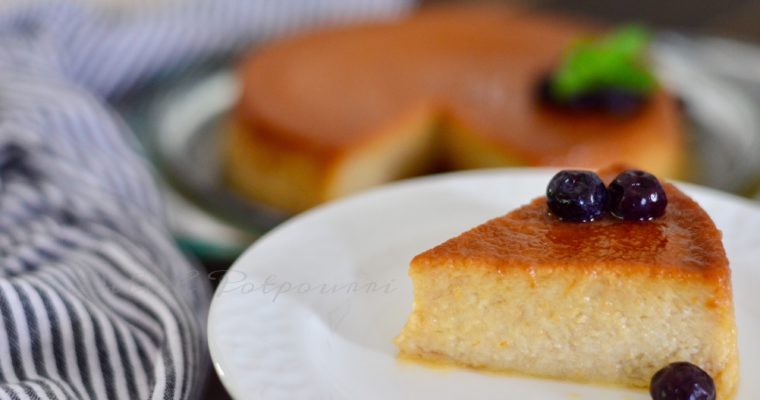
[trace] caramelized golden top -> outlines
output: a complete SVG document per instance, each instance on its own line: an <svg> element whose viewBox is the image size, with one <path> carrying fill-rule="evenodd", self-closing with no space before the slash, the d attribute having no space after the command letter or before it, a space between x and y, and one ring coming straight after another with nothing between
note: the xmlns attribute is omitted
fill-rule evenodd
<svg viewBox="0 0 760 400"><path fill-rule="evenodd" d="M329 153L352 145L389 127L412 110L429 109L433 118L437 117L465 127L509 148L527 165L603 165L615 160L611 149L631 148L645 142L680 141L678 117L673 100L663 92L656 93L646 107L634 117L624 118L601 114L578 116L537 107L534 96L537 80L554 66L570 42L597 30L576 21L495 7L460 7L427 10L401 22L367 24L311 34L286 40L252 53L239 68L244 92L237 108L237 116L252 128L250 132L284 144Z"/></svg>
<svg viewBox="0 0 760 400"><path fill-rule="evenodd" d="M494 219L415 257L412 264L418 267L434 267L453 260L457 262L467 261L491 265L498 269L513 268L578 268L592 270L598 268L614 268L622 272L643 271L654 276L702 276L720 281L730 288L730 275L727 259L721 241L721 234L705 211L695 202L672 185L664 184L669 203L665 215L653 221L639 222L624 221L611 217L589 223L575 223L561 222L547 212L546 199L542 197L504 216Z"/></svg>

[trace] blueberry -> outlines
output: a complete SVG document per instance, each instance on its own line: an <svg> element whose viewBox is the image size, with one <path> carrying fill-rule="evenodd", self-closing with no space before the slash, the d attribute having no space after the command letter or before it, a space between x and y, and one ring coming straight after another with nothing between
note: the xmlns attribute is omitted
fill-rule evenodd
<svg viewBox="0 0 760 400"><path fill-rule="evenodd" d="M564 99L557 98L552 92L551 87L551 74L546 74L539 79L535 90L538 101L544 105L557 109L577 113L581 113L599 111L614 115L625 116L634 114L641 109L647 100L646 95L619 88L610 87L606 88L599 88Z"/></svg>
<svg viewBox="0 0 760 400"><path fill-rule="evenodd" d="M645 221L660 217L664 214L667 204L667 199L664 189L655 176L646 172L638 170L627 170L618 175L610 184L608 188L609 202L609 210L615 216L626 220Z"/></svg>
<svg viewBox="0 0 760 400"><path fill-rule="evenodd" d="M596 97L596 101L602 105L598 106L611 114L624 116L636 113L643 105L647 99L644 95L618 88L608 88L591 94Z"/></svg>
<svg viewBox="0 0 760 400"><path fill-rule="evenodd" d="M576 222L585 222L592 221L600 217L604 213L607 197L607 193L604 183L595 173L588 171L563 170L556 174L548 184L546 193L548 206L551 213L557 216L560 220Z"/></svg>
<svg viewBox="0 0 760 400"><path fill-rule="evenodd" d="M715 400L716 394L714 382L710 375L697 366L687 362L677 362L669 365L657 372L653 377L650 384L650 394L654 400Z"/></svg>

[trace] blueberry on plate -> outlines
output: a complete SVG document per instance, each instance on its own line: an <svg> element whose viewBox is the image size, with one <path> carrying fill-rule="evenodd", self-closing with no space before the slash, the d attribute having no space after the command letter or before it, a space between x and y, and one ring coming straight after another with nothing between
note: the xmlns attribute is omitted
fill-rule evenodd
<svg viewBox="0 0 760 400"><path fill-rule="evenodd" d="M669 365L657 372L653 377L650 384L650 394L654 400L716 400L716 392L714 382L710 375L697 366L687 362L677 362Z"/></svg>
<svg viewBox="0 0 760 400"><path fill-rule="evenodd" d="M551 213L561 220L575 222L588 222L597 219L604 213L607 199L607 191L603 182L595 173L587 171L563 170L556 174L548 184L546 193L548 206Z"/></svg>
<svg viewBox="0 0 760 400"><path fill-rule="evenodd" d="M667 198L663 187L654 175L640 170L627 170L618 175L610 184L607 189L609 198L609 211L615 216L624 220L643 221L654 219L664 215L667 204Z"/></svg>

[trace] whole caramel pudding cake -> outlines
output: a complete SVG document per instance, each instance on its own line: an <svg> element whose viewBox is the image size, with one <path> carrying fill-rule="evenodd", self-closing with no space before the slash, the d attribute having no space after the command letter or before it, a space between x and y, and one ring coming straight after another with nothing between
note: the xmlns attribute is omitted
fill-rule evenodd
<svg viewBox="0 0 760 400"><path fill-rule="evenodd" d="M705 210L671 184L663 184L668 208L661 217L648 221L629 221L607 215L588 223L566 222L547 212L547 199L542 197L501 217L488 221L413 258L409 271L414 290L413 312L395 342L404 356L481 368L576 381L647 387L654 373L671 362L686 361L700 367L714 378L718 399L731 400L737 387L738 362L730 270L719 232ZM609 183L617 170L607 170L601 178Z"/></svg>
<svg viewBox="0 0 760 400"><path fill-rule="evenodd" d="M684 149L678 109L672 97L658 86L636 113L623 116L601 111L578 113L540 105L535 91L543 76L558 64L567 50L577 39L598 34L603 31L578 21L505 8L485 6L454 6L425 10L402 21L358 25L313 33L278 42L253 51L238 68L243 91L228 125L226 148L226 173L233 186L256 201L290 211L300 211L327 200L395 179L426 172L434 165L454 169L506 166L563 166L598 167L618 161L642 166L661 176L679 175Z"/></svg>

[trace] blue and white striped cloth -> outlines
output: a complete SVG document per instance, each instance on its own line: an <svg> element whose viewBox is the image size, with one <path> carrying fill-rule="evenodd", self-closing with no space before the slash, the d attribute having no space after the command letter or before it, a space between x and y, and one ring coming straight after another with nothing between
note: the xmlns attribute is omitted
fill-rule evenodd
<svg viewBox="0 0 760 400"><path fill-rule="evenodd" d="M161 70L201 57L240 50L250 42L319 23L394 15L409 8L410 0L211 0L187 2L178 7L116 14L59 3L24 7L0 16L0 316L0 399L183 399L199 397L209 369L205 340L205 320L210 291L204 274L188 263L175 247L165 228L161 202L149 171L130 147L127 129L107 103Z"/></svg>

